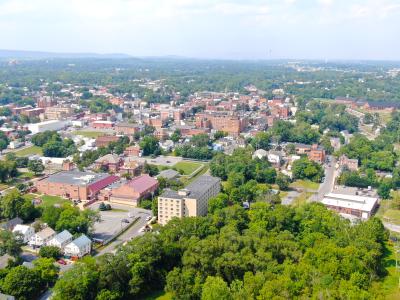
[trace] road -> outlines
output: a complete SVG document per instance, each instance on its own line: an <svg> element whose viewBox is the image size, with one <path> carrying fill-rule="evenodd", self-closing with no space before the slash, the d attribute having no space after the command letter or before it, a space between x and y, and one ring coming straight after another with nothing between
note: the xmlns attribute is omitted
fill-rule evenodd
<svg viewBox="0 0 400 300"><path fill-rule="evenodd" d="M147 221L146 218L150 216L152 216L150 212L146 212L145 210L139 212L139 220L134 224L127 230L118 237L104 248L97 253L96 256L99 256L108 253L115 253L116 249L125 242L130 240L133 238L143 234L143 233L139 232L139 229L146 225Z"/></svg>
<svg viewBox="0 0 400 300"><path fill-rule="evenodd" d="M326 194L332 192L336 175L335 164L336 166L336 159L332 156L328 156L329 163L328 161L328 163L324 165L325 173L325 177L324 182L321 183L318 190L318 193L313 196L312 199L314 201L321 201Z"/></svg>
<svg viewBox="0 0 400 300"><path fill-rule="evenodd" d="M384 227L389 230L395 232L400 233L400 227L399 225L395 225L387 222L383 222Z"/></svg>

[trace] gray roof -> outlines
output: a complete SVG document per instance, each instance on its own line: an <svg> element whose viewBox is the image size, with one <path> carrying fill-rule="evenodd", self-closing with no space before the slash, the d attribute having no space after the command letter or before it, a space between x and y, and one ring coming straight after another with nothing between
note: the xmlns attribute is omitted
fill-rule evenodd
<svg viewBox="0 0 400 300"><path fill-rule="evenodd" d="M208 189L210 187L215 184L220 182L219 178L207 175L203 175L199 177L198 177L195 181L188 185L185 189L189 192L188 195L181 195L176 191L168 189L165 189L161 197L172 198L176 199L191 198L200 198Z"/></svg>
<svg viewBox="0 0 400 300"><path fill-rule="evenodd" d="M7 230L12 230L15 226L19 224L23 224L23 220L21 218L17 217L15 218L14 218L5 223L1 224L1 228Z"/></svg>
<svg viewBox="0 0 400 300"><path fill-rule="evenodd" d="M72 243L79 247L81 247L88 244L89 243L91 243L91 241L86 235L82 234L79 238L76 239L71 242Z"/></svg>
<svg viewBox="0 0 400 300"><path fill-rule="evenodd" d="M168 179L172 179L178 176L179 174L180 173L172 169L162 170L158 175L157 178L162 177Z"/></svg>
<svg viewBox="0 0 400 300"><path fill-rule="evenodd" d="M61 243L62 243L72 238L72 234L67 230L65 230L57 234L54 238L56 240Z"/></svg>
<svg viewBox="0 0 400 300"><path fill-rule="evenodd" d="M61 183L74 185L85 186L93 183L103 179L111 175L105 173L83 172L75 170L73 171L62 171L55 174L49 176L47 179L48 182Z"/></svg>

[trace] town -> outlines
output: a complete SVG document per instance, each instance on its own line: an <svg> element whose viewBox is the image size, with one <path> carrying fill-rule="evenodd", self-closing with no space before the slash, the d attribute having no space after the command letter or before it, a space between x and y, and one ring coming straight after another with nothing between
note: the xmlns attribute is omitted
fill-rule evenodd
<svg viewBox="0 0 400 300"><path fill-rule="evenodd" d="M277 217L286 214L305 214L302 207L308 207L313 218L323 210L332 212L329 216L351 229L379 219L383 227L375 233L384 232L383 225L394 234L400 233L400 170L398 163L400 117L398 102L367 100L349 95L304 98L301 93L291 92L293 84L308 86L305 82L286 81L266 92L253 83L246 84L238 91L182 91L168 83L167 78L150 79L144 76L128 82L132 88L126 89L124 80L117 84L79 84L75 82L40 80L40 85L24 86L0 82L0 146L2 150L0 165L2 230L0 234L0 269L11 268L4 280L12 286L13 276L30 276L15 268L19 265L34 271L41 269L45 276L31 287L31 295L45 299L52 296L73 299L78 291L68 286L68 281L81 272L79 268L90 268L80 263L91 258L103 261L133 250L151 260L147 270L159 255L174 255L170 253L144 253L142 247L157 247L156 235L174 234L174 228L185 228L199 239L204 235L192 227L191 219L206 227L207 218L219 218L221 225L227 222L247 228L242 219L250 218L250 222L262 222L256 211L276 211ZM161 287L154 283L162 275L153 273L147 280L134 273L136 291L124 291L125 295L142 296ZM182 296L184 280L169 267L164 267L171 272L167 279L168 293ZM9 72L29 66L29 61L10 60L3 63ZM295 74L322 72L305 70L289 63L282 66ZM10 293L18 299L28 299L22 291ZM109 286L101 299L121 299L111 297ZM393 69L388 69L384 76L392 77ZM373 76L358 70L361 76ZM185 236L181 243L189 243ZM49 288L55 284L54 293ZM11 288L2 290L6 294Z"/></svg>

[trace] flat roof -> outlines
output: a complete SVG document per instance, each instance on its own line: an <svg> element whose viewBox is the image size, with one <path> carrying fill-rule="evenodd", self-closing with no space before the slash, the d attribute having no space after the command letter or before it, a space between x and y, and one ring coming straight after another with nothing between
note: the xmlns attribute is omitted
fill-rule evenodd
<svg viewBox="0 0 400 300"><path fill-rule="evenodd" d="M370 197L354 195L339 194L331 193L326 194L321 202L325 205L353 209L366 212L371 212L378 201L378 197Z"/></svg>
<svg viewBox="0 0 400 300"><path fill-rule="evenodd" d="M73 185L77 185L82 186L89 185L106 178L110 176L109 174L105 173L83 172L74 170L72 171L62 171L55 174L51 175L46 179L48 182L61 183Z"/></svg>

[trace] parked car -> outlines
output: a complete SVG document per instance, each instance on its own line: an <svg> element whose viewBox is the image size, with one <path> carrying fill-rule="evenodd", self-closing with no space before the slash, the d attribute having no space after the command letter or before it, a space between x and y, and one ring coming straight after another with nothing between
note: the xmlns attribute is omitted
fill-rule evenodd
<svg viewBox="0 0 400 300"><path fill-rule="evenodd" d="M62 265L67 265L67 262L65 260L61 259L60 258L57 262Z"/></svg>
<svg viewBox="0 0 400 300"><path fill-rule="evenodd" d="M122 219L121 222L126 223L130 223L129 220L125 219Z"/></svg>
<svg viewBox="0 0 400 300"><path fill-rule="evenodd" d="M146 221L150 221L152 217L150 216L149 215L146 219Z"/></svg>

